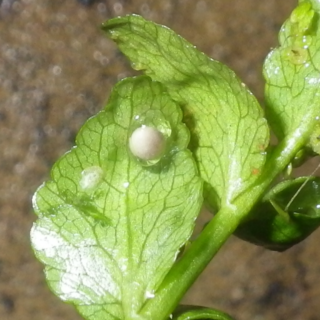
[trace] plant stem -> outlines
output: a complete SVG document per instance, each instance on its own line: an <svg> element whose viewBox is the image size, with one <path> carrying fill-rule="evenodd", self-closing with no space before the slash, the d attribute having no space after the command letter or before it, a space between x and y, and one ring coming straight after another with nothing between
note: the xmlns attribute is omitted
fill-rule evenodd
<svg viewBox="0 0 320 320"><path fill-rule="evenodd" d="M153 300L151 304L145 306L148 308L143 309L143 314L145 314L147 319L155 319L159 320L166 319L175 308L177 304L181 299L189 287L200 274L220 248L235 230L239 223L239 218L228 210L220 210L218 214L215 216L192 244L181 259L176 263L167 276L162 287L160 287L158 293ZM154 311L158 311L158 315L154 315ZM161 310L161 316L159 313Z"/></svg>
<svg viewBox="0 0 320 320"><path fill-rule="evenodd" d="M305 144L311 130L302 134L298 128L290 137L283 140L277 147L269 158L263 171L256 183L252 187L241 194L234 200L232 205L222 207L193 243L181 259L177 261L168 274L163 282L162 286L158 289L155 297L149 300L141 310L142 319L151 319L166 320L176 307L186 292L226 241L250 211L255 204L263 195L271 183L279 173L281 173L295 155Z"/></svg>

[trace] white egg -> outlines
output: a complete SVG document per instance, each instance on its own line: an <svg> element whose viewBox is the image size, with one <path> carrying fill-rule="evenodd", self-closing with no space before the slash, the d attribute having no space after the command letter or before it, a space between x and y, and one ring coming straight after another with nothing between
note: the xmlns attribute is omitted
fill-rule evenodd
<svg viewBox="0 0 320 320"><path fill-rule="evenodd" d="M135 130L132 134L129 140L129 147L132 154L142 160L147 161L154 160L160 158L163 154L165 150L166 144L165 138L162 133L155 128L143 125Z"/></svg>

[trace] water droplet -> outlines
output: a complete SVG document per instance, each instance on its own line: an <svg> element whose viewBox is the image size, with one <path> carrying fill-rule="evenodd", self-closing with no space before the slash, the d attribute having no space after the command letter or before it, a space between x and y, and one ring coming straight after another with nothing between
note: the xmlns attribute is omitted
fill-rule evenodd
<svg viewBox="0 0 320 320"><path fill-rule="evenodd" d="M128 188L130 184L129 182L124 182L123 185L124 188Z"/></svg>
<svg viewBox="0 0 320 320"><path fill-rule="evenodd" d="M101 167L97 166L92 166L85 169L81 172L81 178L79 183L81 188L84 190L91 190L97 187L100 183L101 182L104 175L104 172Z"/></svg>

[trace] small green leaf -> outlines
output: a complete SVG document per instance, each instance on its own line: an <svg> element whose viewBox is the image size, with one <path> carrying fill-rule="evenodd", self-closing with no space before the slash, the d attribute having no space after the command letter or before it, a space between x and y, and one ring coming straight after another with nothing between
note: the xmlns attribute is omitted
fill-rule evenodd
<svg viewBox="0 0 320 320"><path fill-rule="evenodd" d="M229 68L198 51L195 47L166 27L148 21L136 15L112 19L106 22L103 27L117 44L122 52L131 60L133 68L144 71L148 75L166 86L172 98L183 107L184 119L192 133L190 148L194 152L199 168L201 176L205 181L207 201L215 208L230 205L237 195L244 191L255 182L260 173L265 161L265 149L269 142L269 134L268 127L259 104L251 93Z"/></svg>
<svg viewBox="0 0 320 320"><path fill-rule="evenodd" d="M280 47L273 50L268 56L265 62L264 69L264 76L266 80L265 98L267 106L266 109L266 115L273 130L280 140L287 136L304 136L306 143L315 124L319 121L320 111L320 24L319 16L320 10L318 1L300 1L299 5L292 13L289 19L285 22L280 31L279 36Z"/></svg>
<svg viewBox="0 0 320 320"><path fill-rule="evenodd" d="M320 226L320 177L301 177L296 179L282 182L275 186L256 207L248 220L238 227L235 233L238 237L271 250L283 251L300 242L306 238Z"/></svg>
<svg viewBox="0 0 320 320"><path fill-rule="evenodd" d="M229 320L234 320L230 316L225 313L218 310L216 310L204 307L194 306L180 305L177 309L173 314L172 320L177 320Z"/></svg>
<svg viewBox="0 0 320 320"><path fill-rule="evenodd" d="M136 78L123 80L114 88L107 107L97 115L87 121L78 134L75 147L57 162L51 172L52 179L39 188L34 197L34 209L39 218L33 227L31 236L33 247L37 256L46 266L46 276L51 289L62 299L74 304L85 318L90 320L121 319L140 319L139 311L144 304L155 295L165 276L175 260L180 248L191 235L195 220L202 204L202 185L191 152L186 149L189 139L189 135L185 125L181 123L182 113L169 96L163 86L147 77L143 76ZM149 126L161 133L165 140L165 151L150 163L140 159L131 154L129 143L130 137L135 130L144 126ZM156 319L156 315L150 315L150 319Z"/></svg>

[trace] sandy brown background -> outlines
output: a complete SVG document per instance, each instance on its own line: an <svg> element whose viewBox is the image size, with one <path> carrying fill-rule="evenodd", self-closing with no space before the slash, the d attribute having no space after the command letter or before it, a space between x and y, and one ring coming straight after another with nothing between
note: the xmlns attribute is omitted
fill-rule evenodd
<svg viewBox="0 0 320 320"><path fill-rule="evenodd" d="M171 0L132 0L124 1L106 0L93 2L91 6L85 6L74 0L28 0L14 1L4 0L1 7L0 34L0 320L75 320L81 318L71 306L64 304L49 291L45 283L42 265L36 261L30 248L29 231L35 218L31 206L32 193L49 175L49 169L56 159L72 146L77 131L87 118L102 108L111 88L119 79L133 74L128 63L117 50L115 45L103 35L99 28L101 22L114 16L134 12L170 27L185 37L202 51L232 67L258 97L262 100L263 88L261 68L265 55L277 44L276 35L282 23L296 4L296 0ZM185 298L186 303L210 306L225 310L240 320L320 320L320 229L306 241L282 254L270 252L235 239L230 240L191 289ZM307 165L304 170L310 173L311 167Z"/></svg>

